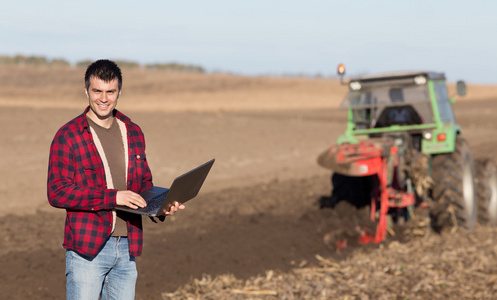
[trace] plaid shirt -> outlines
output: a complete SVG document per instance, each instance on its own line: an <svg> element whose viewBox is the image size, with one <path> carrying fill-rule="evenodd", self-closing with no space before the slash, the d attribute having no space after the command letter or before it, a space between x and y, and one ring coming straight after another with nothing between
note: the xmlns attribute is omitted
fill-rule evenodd
<svg viewBox="0 0 497 300"><path fill-rule="evenodd" d="M87 107L84 113L69 122L59 129L54 138L50 148L47 190L48 200L52 206L66 209L67 213L65 229L64 248L73 250L86 257L92 258L96 256L111 234L113 221L112 210L117 206L116 201L117 189L106 189L106 181L103 163L95 146L86 117L89 107ZM131 122L129 118L116 110L115 117L124 122L126 126L128 145L128 168L127 189L139 193L152 187L152 176L146 159L144 136L139 126ZM131 214L127 222L130 256L139 256L142 250L143 236L141 215Z"/></svg>

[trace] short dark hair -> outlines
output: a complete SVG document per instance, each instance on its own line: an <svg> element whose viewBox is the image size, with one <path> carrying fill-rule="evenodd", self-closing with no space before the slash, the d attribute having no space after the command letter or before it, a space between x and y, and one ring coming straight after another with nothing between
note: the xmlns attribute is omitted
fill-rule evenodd
<svg viewBox="0 0 497 300"><path fill-rule="evenodd" d="M106 82L109 82L117 78L118 80L118 87L120 91L122 87L122 75L121 70L116 63L110 60L105 59L101 59L96 61L89 65L85 73L85 89L88 90L90 83L90 78L93 77L100 79Z"/></svg>

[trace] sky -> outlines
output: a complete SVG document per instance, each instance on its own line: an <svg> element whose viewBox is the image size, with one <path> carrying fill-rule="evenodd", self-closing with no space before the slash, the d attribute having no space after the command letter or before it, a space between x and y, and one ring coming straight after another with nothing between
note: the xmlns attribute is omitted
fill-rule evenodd
<svg viewBox="0 0 497 300"><path fill-rule="evenodd" d="M497 1L489 0L476 1L440 0L351 0L347 1L321 0L252 0L248 1L192 0L159 1L141 0L87 0L83 1L35 0L17 0L0 3L0 55L44 56L50 59L61 58L73 63L104 58L134 61L141 64L174 62L201 66L209 72L226 72L249 76L270 75L284 75L335 76L338 64L343 63L349 76L392 71L418 70L444 72L449 81L465 80L469 83L497 84Z"/></svg>

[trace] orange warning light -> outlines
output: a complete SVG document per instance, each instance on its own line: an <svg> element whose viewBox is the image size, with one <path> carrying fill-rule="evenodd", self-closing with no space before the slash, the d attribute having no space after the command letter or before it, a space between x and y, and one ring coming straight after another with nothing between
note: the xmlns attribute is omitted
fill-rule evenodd
<svg viewBox="0 0 497 300"><path fill-rule="evenodd" d="M440 133L442 134L438 134L437 137L437 141L441 142L446 140L446 134L444 133Z"/></svg>
<svg viewBox="0 0 497 300"><path fill-rule="evenodd" d="M345 66L343 64L339 64L338 67L337 71L338 75L344 75L345 73Z"/></svg>

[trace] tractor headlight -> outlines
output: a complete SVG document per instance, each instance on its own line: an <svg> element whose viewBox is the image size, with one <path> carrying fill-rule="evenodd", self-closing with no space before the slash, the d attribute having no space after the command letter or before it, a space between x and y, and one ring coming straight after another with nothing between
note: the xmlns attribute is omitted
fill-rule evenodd
<svg viewBox="0 0 497 300"><path fill-rule="evenodd" d="M425 132L423 135L423 136L426 140L430 140L432 137L432 133L430 132Z"/></svg>
<svg viewBox="0 0 497 300"><path fill-rule="evenodd" d="M360 82L354 81L352 82L350 82L349 85L350 89L355 91L360 90L362 86Z"/></svg>
<svg viewBox="0 0 497 300"><path fill-rule="evenodd" d="M427 80L425 76L416 76L414 79L415 84L420 85L426 84Z"/></svg>

